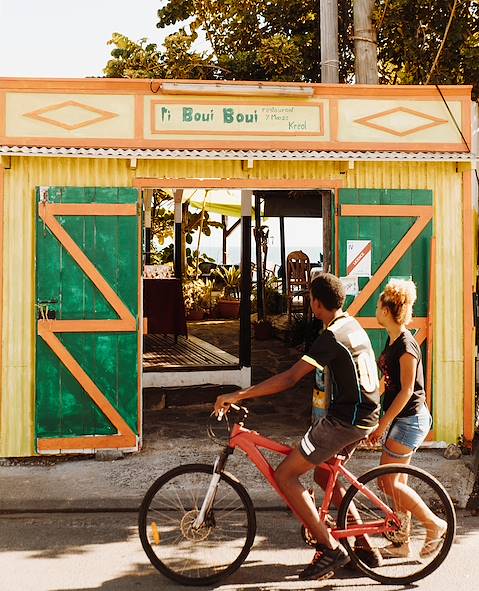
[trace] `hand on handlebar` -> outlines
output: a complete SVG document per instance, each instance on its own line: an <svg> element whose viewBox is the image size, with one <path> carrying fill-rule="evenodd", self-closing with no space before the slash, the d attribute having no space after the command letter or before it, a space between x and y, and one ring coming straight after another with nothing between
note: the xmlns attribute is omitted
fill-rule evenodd
<svg viewBox="0 0 479 591"><path fill-rule="evenodd" d="M233 393L229 394L226 394L218 396L215 402L214 409L215 415L220 418L228 411L230 406L235 404L238 400L237 393Z"/></svg>

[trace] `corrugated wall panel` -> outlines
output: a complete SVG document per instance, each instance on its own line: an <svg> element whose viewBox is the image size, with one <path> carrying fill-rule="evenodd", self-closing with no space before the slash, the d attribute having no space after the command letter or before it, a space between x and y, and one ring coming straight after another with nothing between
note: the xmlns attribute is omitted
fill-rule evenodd
<svg viewBox="0 0 479 591"><path fill-rule="evenodd" d="M191 178L214 179L222 178L227 179L231 178L256 179L276 179L304 180L308 179L327 180L340 178L340 171L344 169L345 163L325 161L310 162L306 161L283 162L279 161L254 161L253 168L249 169L243 165L244 161L234 160L227 161L183 160L139 160L136 175L142 178Z"/></svg>
<svg viewBox="0 0 479 591"><path fill-rule="evenodd" d="M11 159L11 167L4 172L4 256L2 356L2 367L0 437L0 456L28 456L34 453L34 340L35 329L34 306L34 189L35 185L106 186L131 186L132 173L127 160L103 160L17 157Z"/></svg>
<svg viewBox="0 0 479 591"><path fill-rule="evenodd" d="M434 358L434 377L436 438L454 442L463 430L464 363L463 344L463 244L461 176L453 163L399 163L357 162L354 169L345 172L345 164L336 162L255 162L252 169L245 168L241 161L164 161L139 161L136 172L130 169L128 160L100 159L12 158L11 169L5 171L5 184L3 317L2 408L0 438L0 456L30 455L33 450L34 323L33 304L34 246L33 242L34 190L35 185L102 186L131 186L134 176L154 178L257 178L266 179L315 180L344 178L346 186L356 188L432 189L435 201L435 232L437 240Z"/></svg>
<svg viewBox="0 0 479 591"><path fill-rule="evenodd" d="M433 378L435 431L437 440L455 442L463 432L464 370L463 280L463 235L462 212L462 175L456 171L456 165L452 163L371 163L361 162L355 164L355 169L347 174L348 186L354 188L431 189L434 194L434 233L436 237L436 297L434 303L434 321Z"/></svg>

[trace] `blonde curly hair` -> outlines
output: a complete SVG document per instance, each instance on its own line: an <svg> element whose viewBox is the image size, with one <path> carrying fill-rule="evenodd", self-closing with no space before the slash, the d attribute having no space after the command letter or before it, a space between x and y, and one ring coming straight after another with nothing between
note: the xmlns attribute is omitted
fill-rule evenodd
<svg viewBox="0 0 479 591"><path fill-rule="evenodd" d="M410 323L412 318L412 309L417 297L416 292L416 287L413 281L407 280L393 279L389 281L384 290L380 295L380 302L382 307L387 307L396 323L406 325Z"/></svg>

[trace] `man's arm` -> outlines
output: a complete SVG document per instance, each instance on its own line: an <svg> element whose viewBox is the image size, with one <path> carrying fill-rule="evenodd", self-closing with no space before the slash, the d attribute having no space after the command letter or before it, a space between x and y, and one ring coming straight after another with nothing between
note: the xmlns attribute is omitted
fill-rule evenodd
<svg viewBox="0 0 479 591"><path fill-rule="evenodd" d="M258 397L274 395L291 388L305 376L316 368L309 363L301 359L290 368L285 371L244 390L239 390L235 392L218 396L216 400L214 410L217 415L221 411L226 411L231 404L234 404L246 399Z"/></svg>

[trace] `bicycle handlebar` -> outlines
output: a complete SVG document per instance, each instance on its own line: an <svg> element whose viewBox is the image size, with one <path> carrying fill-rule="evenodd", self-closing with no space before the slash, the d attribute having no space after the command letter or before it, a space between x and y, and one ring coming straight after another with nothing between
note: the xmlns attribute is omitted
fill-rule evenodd
<svg viewBox="0 0 479 591"><path fill-rule="evenodd" d="M244 425L244 422L248 415L248 409L244 406L239 406L235 404L231 404L226 410L221 409L217 416L213 410L208 420L207 433L210 439L223 446L229 439L229 435L231 431L230 421L228 417L233 410L231 423L236 424ZM215 432L214 425L223 421L226 426L227 436L223 436L222 440ZM217 420L213 421L213 416Z"/></svg>

